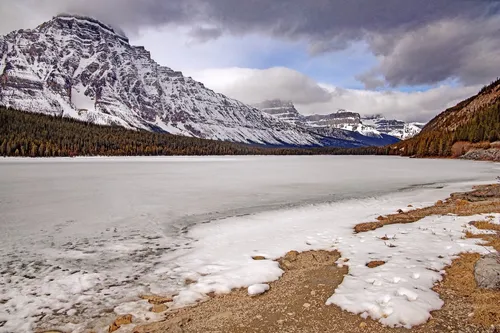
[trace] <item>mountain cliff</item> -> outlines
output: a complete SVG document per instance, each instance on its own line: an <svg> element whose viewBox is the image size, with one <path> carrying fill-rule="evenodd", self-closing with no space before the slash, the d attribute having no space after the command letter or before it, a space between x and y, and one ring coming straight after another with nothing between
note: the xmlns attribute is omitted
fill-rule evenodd
<svg viewBox="0 0 500 333"><path fill-rule="evenodd" d="M406 139L414 136L419 133L424 124L420 123L407 123L403 121L395 120L389 120L380 115L363 117L358 113L340 109L336 112L328 114L324 114L302 115L295 107L291 101L282 101L277 99L259 103L254 106L269 114L289 123L326 135L334 129L341 129L345 135L355 136L359 138L359 133L362 137L367 137L372 141L377 138L382 139L381 142L390 143L387 137L393 137L399 139ZM353 132L357 133L356 135L348 132Z"/></svg>
<svg viewBox="0 0 500 333"><path fill-rule="evenodd" d="M370 126L374 128L378 131L398 138L402 140L408 139L418 134L422 129L425 123L413 122L408 123L400 120L388 119L381 115L375 115L371 116L366 116L361 119L364 125Z"/></svg>
<svg viewBox="0 0 500 333"><path fill-rule="evenodd" d="M335 113L324 115L304 115L300 114L291 101L284 101L277 99L262 102L254 106L266 113L271 115L281 120L302 128L310 132L318 134L325 137L331 137L341 139L351 143L352 147L359 146L381 146L399 141L399 138L381 133L371 127L362 124L360 114L343 110L339 110Z"/></svg>
<svg viewBox="0 0 500 333"><path fill-rule="evenodd" d="M321 136L276 118L261 111L208 89L202 84L167 67L161 66L151 59L150 53L142 47L130 45L128 38L115 29L91 18L77 16L61 15L31 30L19 30L0 37L0 105L17 109L74 118L98 124L117 125L133 129L141 129L202 138L240 142L276 145L319 146L329 143L335 144L335 137L328 141Z"/></svg>
<svg viewBox="0 0 500 333"><path fill-rule="evenodd" d="M253 106L264 112L282 120L296 125L301 125L305 122L305 117L298 112L294 105L292 101L283 101L278 99L265 101L254 105Z"/></svg>

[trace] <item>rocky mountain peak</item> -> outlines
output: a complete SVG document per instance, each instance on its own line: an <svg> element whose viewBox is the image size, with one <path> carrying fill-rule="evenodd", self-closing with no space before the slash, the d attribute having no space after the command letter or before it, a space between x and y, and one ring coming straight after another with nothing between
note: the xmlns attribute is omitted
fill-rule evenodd
<svg viewBox="0 0 500 333"><path fill-rule="evenodd" d="M59 14L50 21L43 23L36 29L50 26L62 29L73 30L84 29L90 32L103 34L107 34L112 35L124 40L128 43L129 39L121 29L113 27L96 19L91 17L78 15L68 14Z"/></svg>
<svg viewBox="0 0 500 333"><path fill-rule="evenodd" d="M285 101L278 99L269 100L253 105L257 108L266 113L274 116L289 123L296 125L300 125L302 122L304 117L298 112L294 105L292 101Z"/></svg>
<svg viewBox="0 0 500 333"><path fill-rule="evenodd" d="M103 125L117 125L132 129L140 129L209 139L273 145L314 146L330 145L347 147L388 144L383 140L373 141L339 129L302 126L305 119L296 109L292 102L275 100L265 102L264 112L206 88L200 83L174 70L156 63L144 47L131 45L125 35L116 29L93 18L62 14L32 30L18 30L0 38L0 105L21 110L74 118Z"/></svg>
<svg viewBox="0 0 500 333"><path fill-rule="evenodd" d="M293 110L287 108L288 103L278 100L260 103L259 106L263 111L273 115L281 119L315 131L321 130L322 133L328 132L332 129L340 129L359 133L365 136L371 137L382 138L384 134L400 139L407 139L419 133L424 124L420 123L407 123L403 121L387 119L381 114L368 115L362 117L359 113L343 109L339 109L333 113L323 114L301 115L295 108L292 103Z"/></svg>
<svg viewBox="0 0 500 333"><path fill-rule="evenodd" d="M22 110L69 117L105 125L120 125L128 128L158 131L210 139L277 145L322 145L322 139L314 134L263 113L259 110L206 88L200 83L152 60L149 52L143 47L130 45L128 39L119 30L92 18L62 14L32 30L18 30L0 38L0 105Z"/></svg>
<svg viewBox="0 0 500 333"><path fill-rule="evenodd" d="M343 109L340 109L335 112L328 114L317 114L306 116L307 120L311 121L320 122L332 126L342 124L356 125L360 123L361 117L359 113L353 112L348 111Z"/></svg>

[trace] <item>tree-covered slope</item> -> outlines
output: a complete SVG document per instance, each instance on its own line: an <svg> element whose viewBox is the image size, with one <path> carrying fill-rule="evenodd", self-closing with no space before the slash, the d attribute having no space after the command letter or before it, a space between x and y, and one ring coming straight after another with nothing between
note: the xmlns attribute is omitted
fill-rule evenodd
<svg viewBox="0 0 500 333"><path fill-rule="evenodd" d="M408 156L416 156L420 157L435 156L445 157L457 155L456 149L457 143L466 142L474 144L481 142L494 142L500 139L500 79L485 87L476 95L439 114L425 126L420 134L411 139L403 141L390 147L391 154L398 154Z"/></svg>
<svg viewBox="0 0 500 333"><path fill-rule="evenodd" d="M356 153L356 149L326 148L296 148L270 147L196 138L139 130L126 129L120 126L107 126L94 124L70 118L19 111L10 109L0 108L0 156L50 157L65 156L128 156L187 155L293 155L330 154L343 154Z"/></svg>

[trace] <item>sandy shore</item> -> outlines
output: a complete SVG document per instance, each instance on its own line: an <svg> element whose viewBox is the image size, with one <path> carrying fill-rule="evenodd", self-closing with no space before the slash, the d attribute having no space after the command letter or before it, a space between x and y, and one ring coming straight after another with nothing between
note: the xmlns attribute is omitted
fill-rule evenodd
<svg viewBox="0 0 500 333"><path fill-rule="evenodd" d="M312 251L299 254L290 268L284 267L285 273L281 279L271 284L270 290L261 296L249 298L246 289L236 290L227 295L216 296L195 307L183 309L167 314L165 321L135 328L134 333L181 332L233 332L237 333L258 332L408 332L403 328L392 329L383 326L375 321L363 319L359 316L343 311L336 306L325 305L325 301L342 281L343 277L347 272L347 267L339 268L334 265L335 260L339 258L339 254L322 251ZM424 325L413 329L414 332L493 332L491 328L471 321L469 316L474 310L474 305L466 295L454 286L455 275L450 275L451 282L446 280L435 287L445 302L443 309L433 313L433 319ZM470 258L466 256L458 261L471 262ZM462 264L457 261L452 267Z"/></svg>
<svg viewBox="0 0 500 333"><path fill-rule="evenodd" d="M344 311L334 305L325 305L325 301L330 297L341 283L348 272L348 266L339 267L336 263L342 254L335 251L309 251L301 253L292 250L285 256L277 260L284 272L280 279L269 284L271 289L260 296L250 297L246 288L234 290L230 294L218 295L212 294L208 300L191 307L179 309L168 309L170 298L151 298L151 311L163 314L163 320L149 324L142 324L134 327L133 318L119 318L115 325L111 324L109 332L114 330L139 333L180 332L324 332L408 332L403 328L388 328L375 321ZM474 265L481 255L473 253L463 253L447 268L444 279L433 288L445 303L440 310L432 312L432 318L423 325L412 328L412 332L497 332L500 328L500 291L483 290L476 287L473 273ZM429 207L401 211L396 214L380 216L377 221L362 223L354 227L353 232L361 233L383 227L390 224L415 222L427 216L453 214L465 216L487 213L500 213L500 185L476 186L471 192L453 194L447 199ZM476 235L469 233L465 237L481 238L487 246L500 250L500 225L488 222L488 215L483 221L470 221L476 228L492 231L487 235ZM374 263L373 268L384 263Z"/></svg>

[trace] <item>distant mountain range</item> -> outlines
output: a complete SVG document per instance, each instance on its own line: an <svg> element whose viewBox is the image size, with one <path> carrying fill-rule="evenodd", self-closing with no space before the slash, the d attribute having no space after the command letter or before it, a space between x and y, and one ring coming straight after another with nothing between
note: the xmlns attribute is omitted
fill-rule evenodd
<svg viewBox="0 0 500 333"><path fill-rule="evenodd" d="M326 116L310 116L294 119L292 104L289 118L247 105L206 88L203 84L183 75L179 72L157 64L143 47L130 45L126 36L107 25L92 18L67 15L60 15L32 30L22 29L0 37L0 106L27 111L73 118L101 125L117 125L131 129L138 129L208 139L274 146L328 146L345 147L380 146L393 143L415 132L416 128L406 129L407 124L381 125L382 118L375 120L370 124L353 120L352 124L337 122L336 118L344 117L343 113Z"/></svg>
<svg viewBox="0 0 500 333"><path fill-rule="evenodd" d="M383 138L388 135L402 140L410 138L419 133L424 124L415 122L407 123L403 121L386 119L382 115L378 115L362 117L359 113L348 111L341 109L333 113L322 115L317 114L313 115L301 115L291 101L282 101L277 99L267 101L253 105L263 111L289 123L306 128L310 130L326 134L334 129L341 129L358 133L364 136L374 138Z"/></svg>

